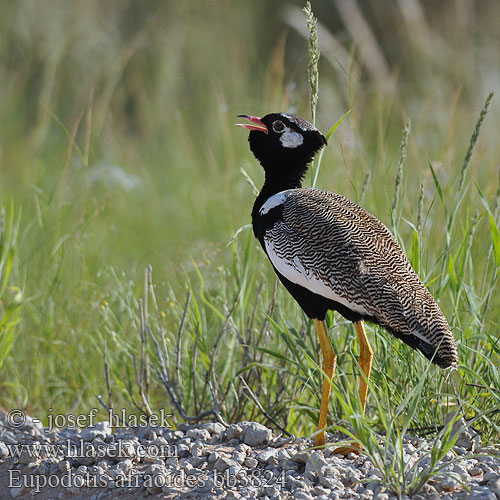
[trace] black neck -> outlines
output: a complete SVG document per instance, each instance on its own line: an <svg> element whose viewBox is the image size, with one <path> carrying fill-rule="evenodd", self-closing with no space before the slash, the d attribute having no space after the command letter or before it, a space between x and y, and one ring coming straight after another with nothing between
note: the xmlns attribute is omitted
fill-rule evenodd
<svg viewBox="0 0 500 500"><path fill-rule="evenodd" d="M288 162L282 165L275 163L267 168L267 164L262 164L265 172L265 182L260 192L255 201L252 212L253 221L258 216L258 212L266 200L275 194L288 189L301 188L303 179L308 167L307 163L303 163L292 165Z"/></svg>

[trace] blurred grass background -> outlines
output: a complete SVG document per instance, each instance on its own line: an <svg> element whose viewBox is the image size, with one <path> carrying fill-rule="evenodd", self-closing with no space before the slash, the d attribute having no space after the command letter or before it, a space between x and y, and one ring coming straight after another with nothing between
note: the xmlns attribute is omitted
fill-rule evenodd
<svg viewBox="0 0 500 500"><path fill-rule="evenodd" d="M49 412L84 412L96 405L95 394L106 394L102 347L107 340L114 405L133 409L129 392L135 383L132 355L140 343L140 302L145 267L152 264L159 307L158 326L173 351L188 289L192 293L182 342L181 388L184 404L191 414L211 402L207 391L197 402L196 379L202 388L208 372L213 377L217 396L226 398L225 418L257 418L261 414L250 397L244 397L236 375L240 369L266 409L295 433L314 430L315 368L277 358L291 349L290 339L305 339L304 347L319 361L316 338L303 336L310 326L280 287L276 292L268 263L247 229L227 246L237 229L249 222L254 193L240 170L241 166L259 188L263 175L247 147L246 134L233 126L236 115L288 110L309 118L307 34L302 2L267 2L263 0L186 2L125 0L119 4L85 0L19 0L0 3L0 203L13 230L4 232L3 249L9 248L13 263L0 305L14 320L4 335L5 362L0 366L1 406L25 408L42 418ZM320 39L320 96L317 125L325 132L348 110L353 109L329 143L317 185L355 199L389 225L402 129L410 116L412 125L399 207L402 216L394 230L409 253L418 215L419 272L439 299L461 345L461 361L472 368L460 396L471 417L498 408L498 330L500 314L493 230L476 183L498 225L499 140L500 108L495 99L481 132L467 175L466 193L448 244L445 239L447 221L429 162L449 209L457 194L457 182L475 122L489 91L500 88L500 3L475 0L416 1L314 0ZM377 364L373 378L386 394L404 395L406 384L413 384L427 363L374 328ZM356 351L352 333L339 318L331 319L338 352ZM425 418L426 405L446 383L439 371L438 383L430 389L421 412L422 425L443 423L439 405ZM152 373L147 375L155 408L171 404ZM225 319L239 291L241 296L229 326ZM498 435L498 420L489 418L489 434ZM310 408L311 420L292 405ZM401 363L394 359L393 349L403 356Z"/></svg>

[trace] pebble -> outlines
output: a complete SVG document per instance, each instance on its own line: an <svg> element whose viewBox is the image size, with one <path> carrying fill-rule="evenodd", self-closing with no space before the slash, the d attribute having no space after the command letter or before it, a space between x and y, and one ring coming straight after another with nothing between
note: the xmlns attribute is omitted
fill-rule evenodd
<svg viewBox="0 0 500 500"><path fill-rule="evenodd" d="M294 493L293 499L296 500L313 500L313 496L303 490L296 490Z"/></svg>
<svg viewBox="0 0 500 500"><path fill-rule="evenodd" d="M486 486L477 486L472 488L470 493L466 496L466 500L497 500L495 493Z"/></svg>
<svg viewBox="0 0 500 500"><path fill-rule="evenodd" d="M489 486L494 494L496 495L499 500L500 500L500 479L496 479L498 480L491 481L489 482Z"/></svg>
<svg viewBox="0 0 500 500"><path fill-rule="evenodd" d="M251 469L256 468L259 462L258 461L258 460L252 457L247 457L244 462L244 465L249 468Z"/></svg>
<svg viewBox="0 0 500 500"><path fill-rule="evenodd" d="M494 481L498 479L500 479L500 477L499 473L492 471L487 471L483 476L483 480L486 481Z"/></svg>
<svg viewBox="0 0 500 500"><path fill-rule="evenodd" d="M218 436L219 435L225 430L224 426L218 422L214 422L212 423L208 423L204 424L203 428L207 430L210 434Z"/></svg>
<svg viewBox="0 0 500 500"><path fill-rule="evenodd" d="M291 459L298 463L302 464L306 464L309 457L309 453L305 450L300 450L292 455Z"/></svg>
<svg viewBox="0 0 500 500"><path fill-rule="evenodd" d="M21 486L17 486L10 488L10 494L12 498L16 498L28 492L28 488L26 486L22 485Z"/></svg>
<svg viewBox="0 0 500 500"><path fill-rule="evenodd" d="M217 471L222 472L223 472L233 466L237 465L237 463L233 460L225 457L222 457L218 458L214 465L214 467Z"/></svg>
<svg viewBox="0 0 500 500"><path fill-rule="evenodd" d="M450 476L447 476L442 479L440 483L442 487L443 490L452 492L456 489L459 484L455 479Z"/></svg>
<svg viewBox="0 0 500 500"><path fill-rule="evenodd" d="M277 456L277 450L272 448L268 448L259 453L256 457L258 461L264 464L268 463Z"/></svg>
<svg viewBox="0 0 500 500"><path fill-rule="evenodd" d="M1 441L0 442L0 459L9 456L9 451L5 443Z"/></svg>
<svg viewBox="0 0 500 500"><path fill-rule="evenodd" d="M208 430L203 428L199 429L193 428L195 429L190 429L186 432L186 436L189 438L196 440L206 441L210 441L211 437L211 436Z"/></svg>
<svg viewBox="0 0 500 500"><path fill-rule="evenodd" d="M258 446L263 444L267 442L271 439L272 435L271 430L264 426L260 424L255 422L251 422L247 428L245 432L243 440L246 445L251 446Z"/></svg>
<svg viewBox="0 0 500 500"><path fill-rule="evenodd" d="M240 425L236 424L231 424L226 431L226 435L228 440L239 438L243 431L242 427Z"/></svg>
<svg viewBox="0 0 500 500"><path fill-rule="evenodd" d="M102 421L104 422L99 422L92 426L83 429L81 433L81 438L86 441L92 441L98 437L100 437L104 440L107 436L111 434L111 429L108 421Z"/></svg>

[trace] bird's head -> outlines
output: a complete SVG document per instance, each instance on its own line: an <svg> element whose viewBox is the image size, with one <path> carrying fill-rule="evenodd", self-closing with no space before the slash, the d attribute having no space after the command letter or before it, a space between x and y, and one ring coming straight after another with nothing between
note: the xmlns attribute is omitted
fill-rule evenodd
<svg viewBox="0 0 500 500"><path fill-rule="evenodd" d="M239 115L239 117L245 118L252 123L246 124L236 124L236 125L250 130L249 139L250 147L254 155L266 169L274 165L294 164L305 166L310 163L318 151L327 144L326 139L320 131L309 122L295 115L288 113L271 113L261 118L248 115Z"/></svg>

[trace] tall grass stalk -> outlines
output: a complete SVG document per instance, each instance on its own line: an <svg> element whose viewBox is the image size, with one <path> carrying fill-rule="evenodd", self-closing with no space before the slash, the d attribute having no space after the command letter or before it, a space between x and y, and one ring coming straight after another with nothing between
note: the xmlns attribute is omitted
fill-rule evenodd
<svg viewBox="0 0 500 500"><path fill-rule="evenodd" d="M395 179L393 199L391 205L391 217L393 229L397 229L401 215L401 209L399 205L401 190L403 183L403 171L407 155L408 141L411 129L411 119L409 118L403 130L400 146L400 155Z"/></svg>
<svg viewBox="0 0 500 500"><path fill-rule="evenodd" d="M310 87L310 102L312 122L315 126L316 122L316 111L319 93L319 70L318 65L320 56L320 52L318 43L317 24L317 20L313 13L311 4L308 0L304 9L307 16L307 26L309 33L309 53L308 76Z"/></svg>
<svg viewBox="0 0 500 500"><path fill-rule="evenodd" d="M448 248L451 242L451 237L456 220L459 208L467 193L469 184L467 181L467 176L472 158L472 155L478 139L482 124L489 110L491 102L495 92L490 91L481 110L477 121L472 133L467 151L463 161L459 176L458 187L453 205L447 223L446 237L448 246Z"/></svg>

